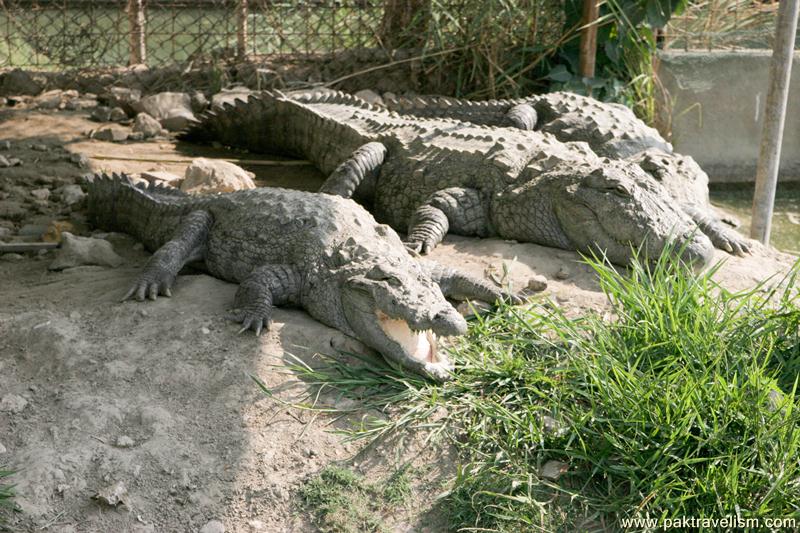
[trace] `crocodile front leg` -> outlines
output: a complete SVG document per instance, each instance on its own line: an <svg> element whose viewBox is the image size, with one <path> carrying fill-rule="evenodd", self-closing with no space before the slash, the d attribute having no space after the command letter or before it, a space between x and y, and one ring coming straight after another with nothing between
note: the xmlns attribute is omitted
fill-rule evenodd
<svg viewBox="0 0 800 533"><path fill-rule="evenodd" d="M171 296L171 289L180 270L187 263L204 259L206 243L209 231L213 223L213 217L208 211L194 211L186 216L178 228L173 238L157 250L148 261L143 271L122 299L124 301L134 296L141 302L147 297L152 300L156 300L157 295Z"/></svg>
<svg viewBox="0 0 800 533"><path fill-rule="evenodd" d="M524 301L515 295L506 292L489 282L452 268L443 266L435 262L422 260L422 264L433 280L440 288L445 297L457 300L478 300L491 303L508 299L515 304L520 304Z"/></svg>
<svg viewBox="0 0 800 533"><path fill-rule="evenodd" d="M709 237L715 247L719 248L735 255L742 256L750 252L752 248L752 244L748 242L746 238L742 236L737 232L726 225L704 209L693 205L684 205L683 209L695 222L703 233Z"/></svg>
<svg viewBox="0 0 800 533"><path fill-rule="evenodd" d="M294 267L289 265L267 265L256 269L240 284L234 299L234 310L228 315L229 319L242 324L241 333L251 328L258 336L263 328L269 331L273 305L300 304L301 278L300 272Z"/></svg>
<svg viewBox="0 0 800 533"><path fill-rule="evenodd" d="M379 142L370 142L357 149L350 158L343 162L333 171L320 188L319 192L328 194L341 196L345 198L351 198L358 187L366 178L375 179L387 153L385 146Z"/></svg>
<svg viewBox="0 0 800 533"><path fill-rule="evenodd" d="M438 245L449 231L459 235L484 237L489 234L488 214L486 203L478 189L452 187L438 191L431 195L425 203L417 208L409 224L408 235L406 243L409 249L423 254L427 253Z"/></svg>

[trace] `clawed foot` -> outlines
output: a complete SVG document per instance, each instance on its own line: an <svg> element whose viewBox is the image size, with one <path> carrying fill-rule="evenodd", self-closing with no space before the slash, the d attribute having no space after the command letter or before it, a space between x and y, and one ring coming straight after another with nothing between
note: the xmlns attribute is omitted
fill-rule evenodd
<svg viewBox="0 0 800 533"><path fill-rule="evenodd" d="M733 230L725 230L727 231L722 231L710 237L714 246L737 256L743 256L750 253L753 249L753 245Z"/></svg>
<svg viewBox="0 0 800 533"><path fill-rule="evenodd" d="M407 249L411 252L422 255L428 254L435 246L434 244L426 242L416 241L407 241L403 243Z"/></svg>
<svg viewBox="0 0 800 533"><path fill-rule="evenodd" d="M235 309L226 315L226 319L242 324L242 327L239 331L240 334L248 330L253 330L257 336L263 331L269 331L272 322L270 308L264 309L263 306L249 306L243 309Z"/></svg>
<svg viewBox="0 0 800 533"><path fill-rule="evenodd" d="M138 301L142 301L146 298L155 301L158 295L171 297L171 289L174 284L175 276L165 270L158 268L147 268L140 276L121 300L125 301L133 297Z"/></svg>

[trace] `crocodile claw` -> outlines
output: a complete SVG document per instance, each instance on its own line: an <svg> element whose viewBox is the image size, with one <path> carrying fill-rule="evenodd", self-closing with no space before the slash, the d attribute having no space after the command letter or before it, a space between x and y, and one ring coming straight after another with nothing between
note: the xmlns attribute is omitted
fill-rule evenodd
<svg viewBox="0 0 800 533"><path fill-rule="evenodd" d="M269 331L272 323L269 313L259 309L243 309L241 310L235 310L227 314L225 318L234 322L241 323L243 327L237 332L240 334L252 329L258 337L262 331Z"/></svg>
<svg viewBox="0 0 800 533"><path fill-rule="evenodd" d="M155 301L158 295L172 297L171 288L175 280L174 276L159 270L146 270L134 283L125 295L121 298L121 302L134 298L138 301L144 301L146 298L150 300Z"/></svg>

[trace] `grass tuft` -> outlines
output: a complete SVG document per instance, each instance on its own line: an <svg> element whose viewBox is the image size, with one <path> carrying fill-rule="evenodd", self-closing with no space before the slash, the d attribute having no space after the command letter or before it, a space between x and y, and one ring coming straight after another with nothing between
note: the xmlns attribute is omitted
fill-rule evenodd
<svg viewBox="0 0 800 533"><path fill-rule="evenodd" d="M368 419L350 433L351 438L376 439L407 428L427 429L431 438L448 437L460 448L462 461L447 501L452 527L506 531L616 527L629 518L718 518L731 515L742 518L796 516L800 511L800 421L796 393L800 353L800 313L794 288L797 266L783 282L739 292L728 292L711 278L720 265L697 275L667 253L654 263L635 262L625 273L600 260L589 260L611 305L611 317L594 314L571 319L550 302L525 308L504 306L494 314L474 319L467 337L452 350L457 369L453 380L440 386L381 367L346 368L333 362L328 368L304 371L307 379L390 413L388 419Z"/></svg>
<svg viewBox="0 0 800 533"><path fill-rule="evenodd" d="M4 484L4 481L11 476L14 472L0 468L0 529L2 529L6 522L7 513L14 509L13 499L14 495L13 486Z"/></svg>

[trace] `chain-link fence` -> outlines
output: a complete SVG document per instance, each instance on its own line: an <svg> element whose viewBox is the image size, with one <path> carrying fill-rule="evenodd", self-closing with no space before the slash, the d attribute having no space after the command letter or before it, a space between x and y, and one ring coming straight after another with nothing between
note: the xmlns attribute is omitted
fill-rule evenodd
<svg viewBox="0 0 800 533"><path fill-rule="evenodd" d="M379 0L320 0L298 1L258 0L188 0L180 1L158 0L0 0L0 67L59 67L114 66L138 63L158 66L195 60L228 58L243 54L252 57L272 55L302 55L317 54L352 48L377 46L381 44L381 27L387 2Z"/></svg>
<svg viewBox="0 0 800 533"><path fill-rule="evenodd" d="M677 49L705 49L709 50L730 49L772 49L778 5L778 0L696 0L689 3L685 11L671 20L666 32L665 47ZM796 40L796 47L800 44L800 40Z"/></svg>

